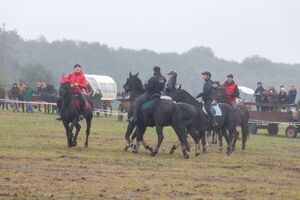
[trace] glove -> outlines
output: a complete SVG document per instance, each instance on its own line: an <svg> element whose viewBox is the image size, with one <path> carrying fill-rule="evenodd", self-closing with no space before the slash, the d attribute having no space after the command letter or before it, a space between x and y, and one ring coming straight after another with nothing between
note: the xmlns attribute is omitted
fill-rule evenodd
<svg viewBox="0 0 300 200"><path fill-rule="evenodd" d="M196 98L202 97L203 95L203 93L201 93L197 95Z"/></svg>

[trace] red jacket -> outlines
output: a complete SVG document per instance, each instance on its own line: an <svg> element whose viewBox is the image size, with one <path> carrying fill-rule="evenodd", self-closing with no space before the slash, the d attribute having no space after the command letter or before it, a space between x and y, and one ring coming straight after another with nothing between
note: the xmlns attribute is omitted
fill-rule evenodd
<svg viewBox="0 0 300 200"><path fill-rule="evenodd" d="M78 84L80 85L77 87L73 87L73 92L76 94L78 94L82 92L82 90L87 88L88 84L84 75L82 71L80 73L76 73L74 72L70 74L69 74L68 78L71 84L79 83Z"/></svg>
<svg viewBox="0 0 300 200"><path fill-rule="evenodd" d="M226 81L224 84L226 93L227 95L227 101L230 102L235 102L239 92L238 93L238 88L236 83L233 81L230 83Z"/></svg>

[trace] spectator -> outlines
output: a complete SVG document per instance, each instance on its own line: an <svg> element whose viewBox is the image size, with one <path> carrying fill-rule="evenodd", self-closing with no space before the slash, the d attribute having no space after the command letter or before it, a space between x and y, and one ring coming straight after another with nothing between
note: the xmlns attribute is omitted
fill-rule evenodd
<svg viewBox="0 0 300 200"><path fill-rule="evenodd" d="M24 96L24 100L26 101L25 106L26 106L26 110L27 114L29 112L33 113L33 108L32 104L33 94L35 93L33 89L28 86L26 86L26 87L23 94Z"/></svg>
<svg viewBox="0 0 300 200"><path fill-rule="evenodd" d="M288 93L288 104L293 104L294 105L295 104L295 100L297 95L297 91L295 87L292 85L290 88L290 89Z"/></svg>
<svg viewBox="0 0 300 200"><path fill-rule="evenodd" d="M18 101L19 93L18 86L17 88L17 83L14 83L12 88L10 90L11 99L15 101ZM19 112L19 103L17 102L15 102L12 104L13 108L13 112Z"/></svg>
<svg viewBox="0 0 300 200"><path fill-rule="evenodd" d="M273 104L277 103L278 99L277 96L277 92L274 87L274 84L271 84L267 94L268 96L268 102L272 104ZM273 107L270 107L269 110L272 111L274 110Z"/></svg>
<svg viewBox="0 0 300 200"><path fill-rule="evenodd" d="M262 93L262 103L269 103L268 99L267 92L265 89ZM263 111L268 111L269 109L270 108L266 106L262 106L261 109Z"/></svg>
<svg viewBox="0 0 300 200"><path fill-rule="evenodd" d="M102 94L100 90L101 89L97 89L97 90L93 92L92 96L93 102L94 106L93 104L94 109L99 110L101 109L101 102Z"/></svg>
<svg viewBox="0 0 300 200"><path fill-rule="evenodd" d="M262 103L263 101L264 96L263 94L265 90L263 87L261 82L258 82L257 85L257 89L256 89L254 94L256 103ZM257 111L261 111L262 110L261 106L257 106Z"/></svg>
<svg viewBox="0 0 300 200"><path fill-rule="evenodd" d="M284 104L288 103L288 97L286 92L285 89L284 85L282 85L281 84L280 89L278 96L278 102Z"/></svg>

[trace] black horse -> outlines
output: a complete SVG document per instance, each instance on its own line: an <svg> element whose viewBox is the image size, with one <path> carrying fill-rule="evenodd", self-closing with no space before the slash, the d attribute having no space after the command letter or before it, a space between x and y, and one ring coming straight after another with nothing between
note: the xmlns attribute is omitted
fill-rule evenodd
<svg viewBox="0 0 300 200"><path fill-rule="evenodd" d="M67 135L68 144L70 147L78 145L77 144L77 138L79 134L81 127L79 123L79 110L80 102L79 104L78 99L79 98L74 95L69 81L62 79L60 87L59 92L62 97L62 103L60 111L60 115L64 126L66 130L66 137ZM93 114L92 102L90 101L88 97L86 97L86 101L88 101L88 103L86 102L83 114L83 116L86 120L87 129L86 130L86 139L85 144L86 148L88 145L88 141ZM72 132L72 131L74 127L75 125L76 131L74 136Z"/></svg>
<svg viewBox="0 0 300 200"><path fill-rule="evenodd" d="M248 125L249 119L249 112L246 106L242 103L241 103L239 104L238 104L236 109L234 109L234 117L236 125L241 127L242 135L242 149L245 150L246 146L247 139L249 135L249 123ZM227 97L225 90L225 88L221 86L219 86L215 92L215 94L217 102L227 102L226 97ZM236 142L239 136L239 132L235 128L233 144L232 146L234 151L236 143ZM222 138L222 133L221 135L218 131L217 134L218 132L219 146L221 148L223 147Z"/></svg>
<svg viewBox="0 0 300 200"><path fill-rule="evenodd" d="M141 81L138 77L138 73L134 75L131 74L131 71L129 74L129 78L127 78L126 82L123 86L124 89L126 93L130 92L130 96L129 101L130 99L130 105L127 118L129 119L132 117L133 113L133 107L132 105L136 98L145 92L143 85ZM128 123L125 135L125 139L127 143L127 144L124 149L126 151L131 147L134 151L135 152L136 152L135 145L133 145L133 141L135 140L138 130L138 128L136 128L136 124L129 121L129 123ZM145 148L151 151L153 150L149 147L150 146L145 145ZM130 140L130 135L132 134L131 139ZM132 135L133 130L134 132Z"/></svg>
<svg viewBox="0 0 300 200"><path fill-rule="evenodd" d="M138 115L138 122L136 123L129 122L125 136L128 145L132 145L130 143L129 137L133 130L136 125L137 127L137 147L136 151L138 151L140 142L150 151L152 156L155 156L158 152L164 137L163 134L163 127L168 126L172 126L180 141L184 158L188 158L187 150L189 152L189 146L186 139L185 128L182 119L181 111L178 106L173 101L160 99L152 99L154 105L150 108L146 110L140 109L142 110ZM124 85L125 91L134 94L138 93L137 90L143 91L142 86L141 80L138 78L138 74L133 76L130 73L129 77ZM147 127L153 127L156 126L156 130L158 137L158 141L156 146L154 150L147 144L143 138L145 132ZM132 112L133 111L129 112L129 117L131 116Z"/></svg>
<svg viewBox="0 0 300 200"><path fill-rule="evenodd" d="M233 136L236 132L236 127L239 122L239 120L236 116L235 111L230 105L224 103L220 103L219 106L222 112L222 116L220 116L216 117L216 122L217 120L219 126L213 129L217 130L216 131L221 133L225 138L228 146L227 149L227 155L230 155L232 152L234 143ZM194 98L194 97L184 90L179 90L175 93L173 93L171 97L177 102L184 102L193 105L202 111L203 111L203 107L201 103ZM207 123L203 125L206 131L208 131L212 130L212 128L208 120L208 116L203 112L200 114L205 115L206 119L205 121ZM177 146L175 145L171 148L174 150ZM202 137L206 135L201 133ZM243 132L244 135L247 132Z"/></svg>

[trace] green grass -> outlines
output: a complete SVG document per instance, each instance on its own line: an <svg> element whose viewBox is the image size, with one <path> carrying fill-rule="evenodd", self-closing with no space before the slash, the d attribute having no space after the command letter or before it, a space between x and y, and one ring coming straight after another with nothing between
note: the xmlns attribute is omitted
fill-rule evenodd
<svg viewBox="0 0 300 200"><path fill-rule="evenodd" d="M241 141L238 142L236 151L229 157L214 145L208 147L209 154L195 157L194 145L191 152L190 160L183 160L181 151L177 151L174 155L168 155L170 147L176 140L176 136L170 128L165 128L165 139L157 157L150 157L147 151L141 148L139 155L123 151L126 122L118 122L116 117L107 118L101 117L95 117L93 121L89 148L84 148L85 132L85 124L81 122L83 126L78 141L78 147L68 148L63 125L55 120L56 115L14 113L0 110L0 199L188 199L300 199L300 138L290 139L283 137L284 127L281 127L280 136L268 136L265 130L259 130L258 135L251 135L248 141L246 151L241 151ZM145 139L153 146L157 140L156 132L151 127L145 135Z"/></svg>

